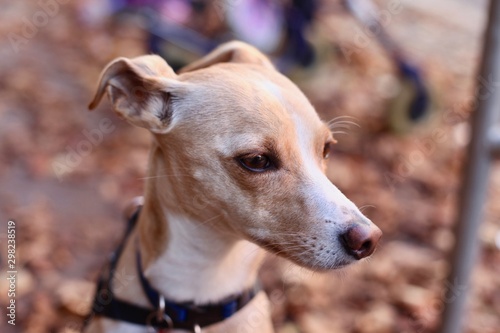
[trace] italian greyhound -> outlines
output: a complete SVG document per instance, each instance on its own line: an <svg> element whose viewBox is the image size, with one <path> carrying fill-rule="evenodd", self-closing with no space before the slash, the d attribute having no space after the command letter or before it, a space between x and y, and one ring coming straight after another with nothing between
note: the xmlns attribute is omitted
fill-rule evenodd
<svg viewBox="0 0 500 333"><path fill-rule="evenodd" d="M153 135L142 207L135 217L137 222L124 242L109 279L108 297L97 301L85 332L118 332L122 333L163 332L202 332L207 333L274 332L269 311L270 302L262 291L253 291L265 250L288 259L301 266L318 271L340 268L372 255L383 233L325 176L326 161L335 141L327 125L321 121L311 104L297 86L277 71L267 57L250 45L235 41L221 45L203 58L189 65L176 74L162 58L152 55L114 60L103 70L95 97L89 107L94 110L106 92L116 113L132 124L146 128ZM117 289L119 273L128 277ZM113 302L113 309L103 310L106 306Z"/></svg>

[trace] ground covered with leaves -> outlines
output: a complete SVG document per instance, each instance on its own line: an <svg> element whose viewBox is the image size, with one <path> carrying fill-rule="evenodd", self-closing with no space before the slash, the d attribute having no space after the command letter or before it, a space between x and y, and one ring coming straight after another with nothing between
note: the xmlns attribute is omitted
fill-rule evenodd
<svg viewBox="0 0 500 333"><path fill-rule="evenodd" d="M450 288L453 294L469 292L466 333L498 333L500 326L500 167L493 166L485 218L481 231L481 250L470 287L445 281L450 267L446 259L454 241L452 229L457 216L457 201L472 102L478 93L486 94L499 88L487 79L479 92L474 85L479 59L486 7L484 1L442 1L438 4L428 0L417 2L401 1L399 10L390 12L389 2L377 1L381 9L388 11L387 29L423 69L434 94L436 114L432 121L410 133L396 134L388 129L387 116L396 77L395 69L373 38L349 16L335 10L321 12L313 37L322 51L319 64L307 71L289 73L302 87L324 120L347 115L358 124L342 129L329 166L328 176L350 198L384 231L384 238L373 258L341 272L322 274L307 271L271 256L262 269L261 279L273 302L273 314L278 332L331 333L434 333L445 305L454 299L443 292ZM29 25L43 9L38 2L2 2L0 14L0 204L1 231L0 328L1 332L76 332L88 309L98 271L108 258L125 226L121 214L128 200L142 193L150 137L147 131L128 125L110 112L109 105L91 113L86 109L101 69L116 56L134 56L146 53L143 35L134 28L97 27L81 19L81 3L63 2L32 30ZM7 222L9 218L16 221L17 251L16 326L8 325L4 314L7 300L6 258ZM104 123L109 125L100 138L90 141L86 135ZM81 148L85 153L73 154Z"/></svg>

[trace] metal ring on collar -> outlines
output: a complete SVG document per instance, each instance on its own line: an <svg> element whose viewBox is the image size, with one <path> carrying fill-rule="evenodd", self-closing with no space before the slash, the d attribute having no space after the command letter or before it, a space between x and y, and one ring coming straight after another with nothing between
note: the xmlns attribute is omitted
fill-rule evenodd
<svg viewBox="0 0 500 333"><path fill-rule="evenodd" d="M157 311L153 312L149 315L147 319L147 323L148 331L152 333L159 331L152 324L153 318L157 319L156 320L156 324L160 324L164 322L168 325L167 329L172 329L174 325L172 320L165 312L165 300L163 296L160 296L159 301L159 306Z"/></svg>
<svg viewBox="0 0 500 333"><path fill-rule="evenodd" d="M155 312L153 312L148 316L146 325L149 333L155 333L159 331L156 327L155 329L155 324L158 325L162 323L163 322L167 324L167 329L172 329L173 327L173 322L171 318L166 314L163 314L161 318L159 320L158 315L158 314L155 310Z"/></svg>

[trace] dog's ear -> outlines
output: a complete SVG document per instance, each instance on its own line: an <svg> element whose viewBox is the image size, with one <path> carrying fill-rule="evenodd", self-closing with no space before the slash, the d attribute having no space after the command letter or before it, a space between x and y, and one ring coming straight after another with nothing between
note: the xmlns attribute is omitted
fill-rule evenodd
<svg viewBox="0 0 500 333"><path fill-rule="evenodd" d="M235 63L243 63L258 64L274 70L274 68L268 57L256 48L248 44L238 41L232 41L219 46L202 58L182 68L178 73L184 73L208 67L218 63L232 62Z"/></svg>
<svg viewBox="0 0 500 333"><path fill-rule="evenodd" d="M180 83L176 80L176 74L168 64L159 56L149 55L132 59L122 58L115 59L103 70L94 99L89 106L90 110L96 108L106 91L114 109L118 114L133 124L147 129L155 133L163 133L167 132L172 119L172 106L171 99L174 88Z"/></svg>

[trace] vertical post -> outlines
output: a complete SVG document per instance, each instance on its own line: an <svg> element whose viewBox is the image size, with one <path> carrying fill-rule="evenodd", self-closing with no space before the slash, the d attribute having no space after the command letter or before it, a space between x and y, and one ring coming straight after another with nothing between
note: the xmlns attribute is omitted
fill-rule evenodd
<svg viewBox="0 0 500 333"><path fill-rule="evenodd" d="M490 132L491 147L492 155L496 158L500 158L500 124L496 124L492 130Z"/></svg>
<svg viewBox="0 0 500 333"><path fill-rule="evenodd" d="M464 287L469 285L470 276L477 257L479 247L478 232L482 220L488 182L488 178L492 157L492 145L490 132L494 129L493 122L498 118L493 116L500 108L500 87L495 86L500 82L500 1L490 0L488 24L485 37L481 67L477 82L477 88L475 96L477 107L472 116L472 137L468 149L468 154L464 172L464 181L460 201L458 223L455 230L456 240L451 262L452 266L447 286L447 296L440 333L458 333L463 332L463 321L467 295Z"/></svg>

